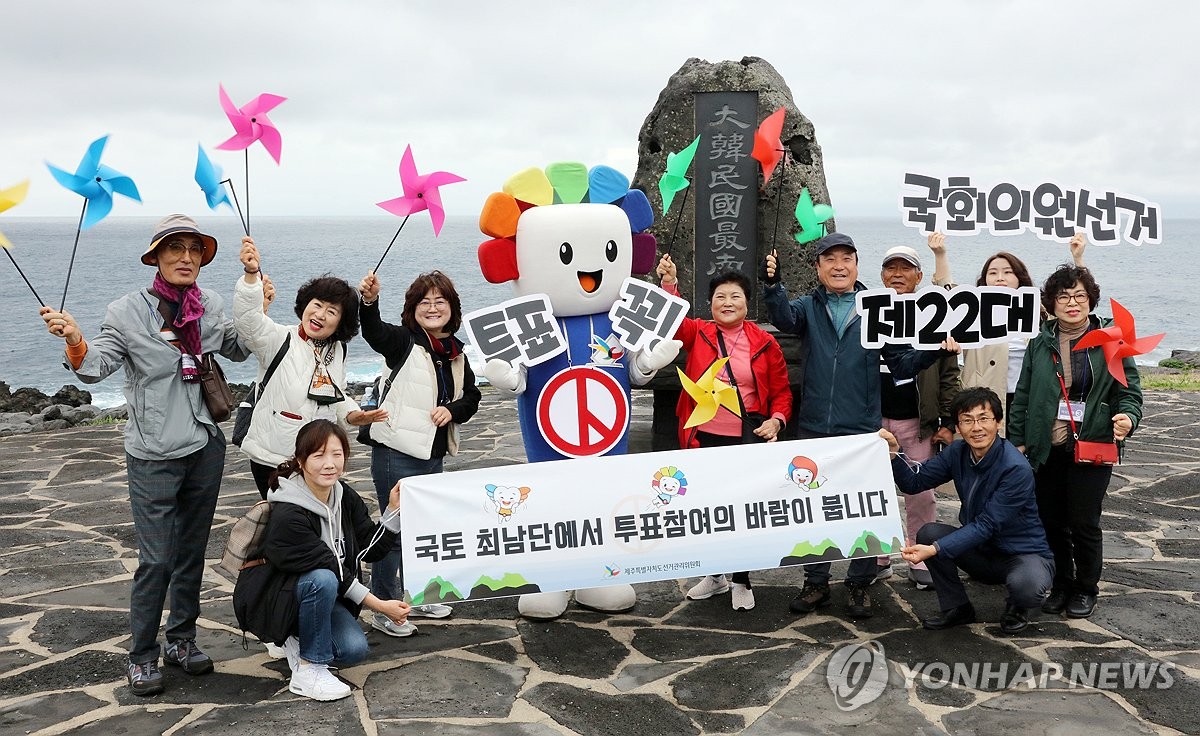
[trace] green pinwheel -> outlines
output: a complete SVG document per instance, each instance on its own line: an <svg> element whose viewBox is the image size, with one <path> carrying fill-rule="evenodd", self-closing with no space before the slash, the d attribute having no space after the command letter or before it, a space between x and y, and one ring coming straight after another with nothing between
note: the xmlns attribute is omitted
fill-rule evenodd
<svg viewBox="0 0 1200 736"><path fill-rule="evenodd" d="M834 216L834 210L829 204L814 204L807 187L803 188L795 209L795 216L801 228L801 233L795 235L796 240L801 244L810 243L826 235L825 221Z"/></svg>
<svg viewBox="0 0 1200 736"><path fill-rule="evenodd" d="M687 172L691 165L699 145L701 136L697 136L689 145L677 153L668 153L665 173L661 176L658 184L662 200L662 209L664 217L669 210L675 194L688 188L690 183L686 176Z"/></svg>

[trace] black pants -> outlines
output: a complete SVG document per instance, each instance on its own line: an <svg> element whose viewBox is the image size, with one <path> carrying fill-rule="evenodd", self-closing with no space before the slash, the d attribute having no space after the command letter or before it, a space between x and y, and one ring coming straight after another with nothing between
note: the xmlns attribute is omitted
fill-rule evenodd
<svg viewBox="0 0 1200 736"><path fill-rule="evenodd" d="M926 561L941 610L946 611L969 602L963 584L958 575L958 569L965 571L974 579L987 584L1005 584L1008 591L1007 603L1026 609L1040 606L1048 591L1054 574L1055 562L1049 558L1037 554L1005 555L994 549L979 547L952 559L938 553ZM917 536L917 543L928 545L957 530L956 526L936 522L923 525Z"/></svg>
<svg viewBox="0 0 1200 736"><path fill-rule="evenodd" d="M1048 459L1036 472L1036 493L1040 516L1056 563L1056 572L1053 587L1066 593L1097 594L1103 559L1103 541L1100 523L1103 501L1112 473L1112 466L1075 463L1070 446L1059 446L1051 449Z"/></svg>
<svg viewBox="0 0 1200 736"><path fill-rule="evenodd" d="M251 471L261 498L265 501L269 488L269 479L271 474L276 468L272 466L261 464L251 460L250 463Z"/></svg>
<svg viewBox="0 0 1200 736"><path fill-rule="evenodd" d="M704 448L711 447L733 446L743 444L742 438L738 437L719 435L697 431L696 436L696 440L700 447ZM732 582L746 585L749 589L751 586L747 570L741 572L733 573L730 578Z"/></svg>

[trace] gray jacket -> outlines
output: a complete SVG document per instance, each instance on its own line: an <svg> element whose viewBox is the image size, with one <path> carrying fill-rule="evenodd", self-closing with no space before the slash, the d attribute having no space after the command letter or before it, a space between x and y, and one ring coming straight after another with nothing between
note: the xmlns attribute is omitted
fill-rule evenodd
<svg viewBox="0 0 1200 736"><path fill-rule="evenodd" d="M132 456L146 460L177 459L203 448L211 435L224 439L204 403L199 382L183 382L181 376L181 352L160 334L165 322L158 311L158 299L143 290L125 295L110 304L98 334L88 339L88 349L79 369L72 371L85 384L97 383L121 368L125 369L124 393L128 407L128 419L125 432L125 450ZM250 354L238 340L232 321L225 318L222 299L214 292L202 290L201 346L205 353L218 353L234 361L244 361ZM72 368L68 358L64 363L68 369Z"/></svg>

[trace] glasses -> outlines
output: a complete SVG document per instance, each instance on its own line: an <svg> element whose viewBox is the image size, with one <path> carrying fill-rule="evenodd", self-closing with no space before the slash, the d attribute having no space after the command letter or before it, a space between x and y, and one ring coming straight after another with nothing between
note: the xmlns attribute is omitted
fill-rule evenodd
<svg viewBox="0 0 1200 736"><path fill-rule="evenodd" d="M419 307L425 309L433 308L439 310L446 309L449 305L448 300L441 298L431 300L427 299L421 300L418 304Z"/></svg>
<svg viewBox="0 0 1200 736"><path fill-rule="evenodd" d="M1056 303L1064 305L1068 304L1073 301L1078 304L1087 304L1089 300L1087 293L1083 292L1077 293L1061 293L1056 296Z"/></svg>
<svg viewBox="0 0 1200 736"><path fill-rule="evenodd" d="M196 258L202 258L205 252L203 244L193 243L177 240L173 240L162 244L165 251L173 256L181 257L185 252Z"/></svg>
<svg viewBox="0 0 1200 736"><path fill-rule="evenodd" d="M978 425L985 426L995 421L995 416L984 415L979 417L963 416L958 417L958 425L968 429Z"/></svg>

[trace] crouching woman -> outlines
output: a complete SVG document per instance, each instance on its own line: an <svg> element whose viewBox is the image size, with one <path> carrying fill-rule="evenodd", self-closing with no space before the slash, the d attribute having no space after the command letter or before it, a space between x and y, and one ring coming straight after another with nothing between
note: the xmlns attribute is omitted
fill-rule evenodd
<svg viewBox="0 0 1200 736"><path fill-rule="evenodd" d="M329 672L329 664L348 665L361 661L367 654L369 644L356 618L364 607L403 625L411 607L403 601L378 599L359 579L360 563L381 560L392 548L399 527L399 482L392 488L386 512L378 525L372 522L367 507L356 492L341 481L350 449L346 432L328 420L315 420L302 427L297 434L295 456L280 466L272 478L268 499L273 505L264 541L263 558L278 572L295 577L293 594L298 608L296 631L284 644L292 674L289 689L293 693L321 701L335 700L350 695L350 687Z"/></svg>

